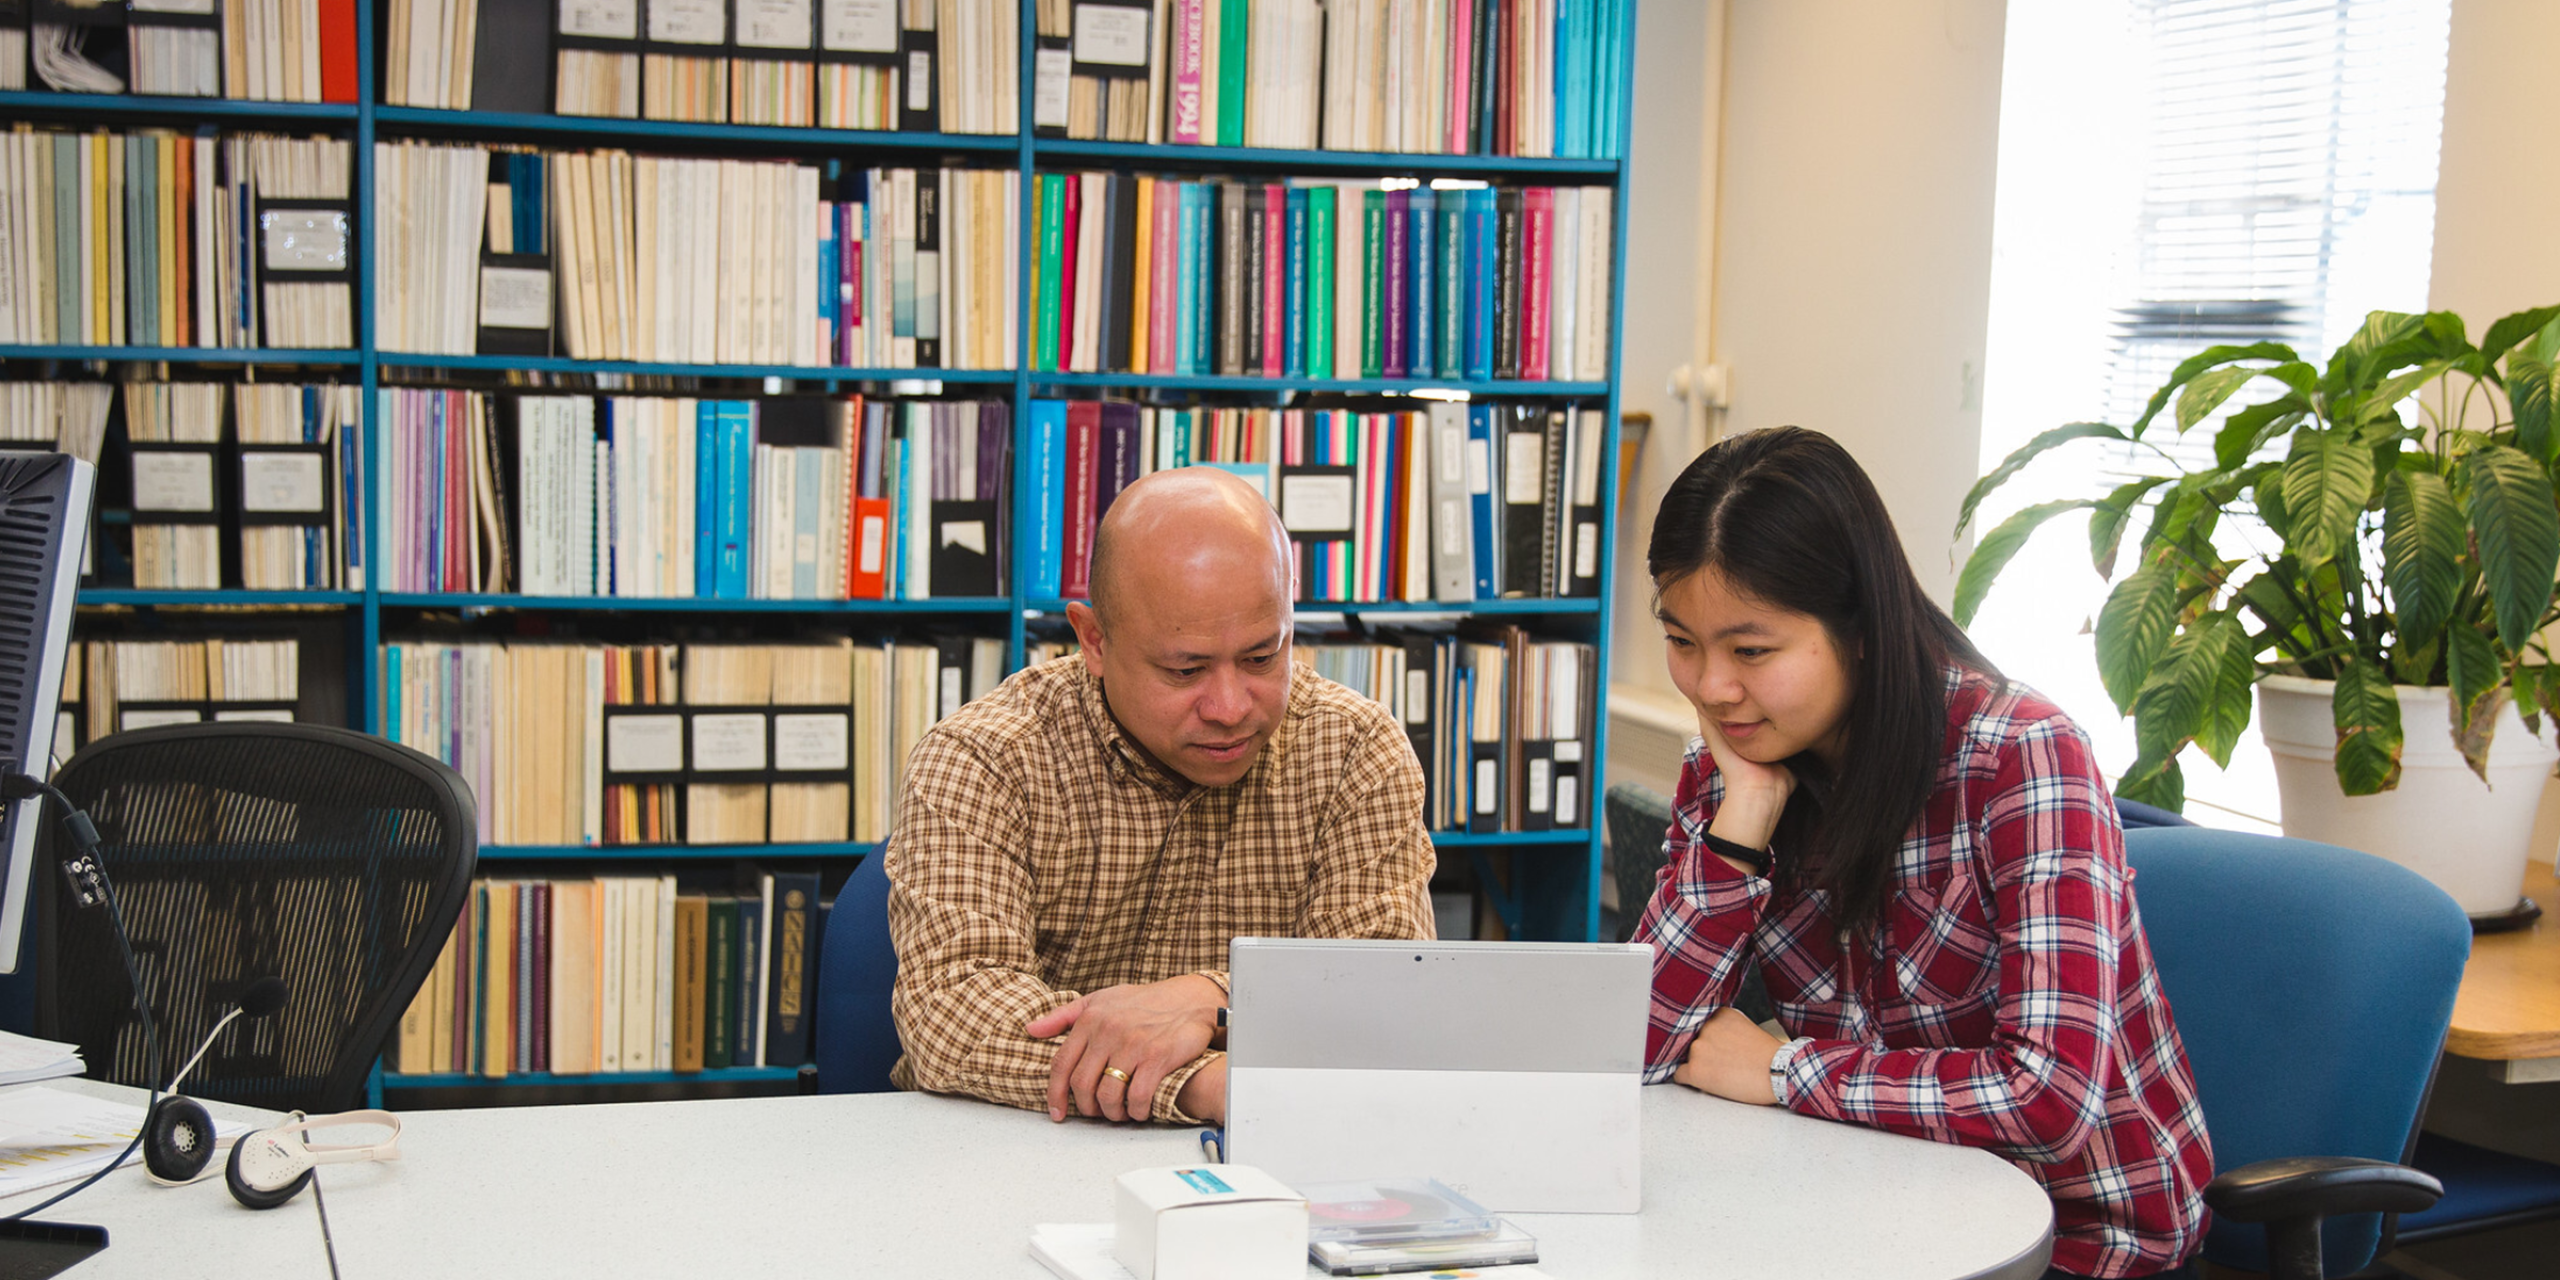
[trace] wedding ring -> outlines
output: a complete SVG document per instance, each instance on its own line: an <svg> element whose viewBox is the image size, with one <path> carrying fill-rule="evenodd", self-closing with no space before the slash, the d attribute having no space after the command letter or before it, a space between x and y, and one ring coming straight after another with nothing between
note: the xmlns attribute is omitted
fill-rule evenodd
<svg viewBox="0 0 2560 1280"><path fill-rule="evenodd" d="M1130 1082L1131 1077L1126 1071L1116 1066L1106 1066L1102 1073L1118 1080L1125 1085Z"/></svg>

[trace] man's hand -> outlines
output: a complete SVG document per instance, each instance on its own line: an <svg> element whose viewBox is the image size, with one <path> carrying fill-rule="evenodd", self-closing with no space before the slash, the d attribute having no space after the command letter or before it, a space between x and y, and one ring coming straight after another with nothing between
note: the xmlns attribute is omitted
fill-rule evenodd
<svg viewBox="0 0 2560 1280"><path fill-rule="evenodd" d="M1176 1100L1177 1107L1185 1114L1196 1117L1207 1124L1223 1126L1227 1094L1228 1066L1226 1057L1222 1055L1205 1064L1186 1081Z"/></svg>
<svg viewBox="0 0 2560 1280"><path fill-rule="evenodd" d="M1769 1079L1769 1068L1781 1044L1739 1010L1728 1005L1718 1010L1702 1025L1681 1065L1676 1069L1672 1080L1720 1097L1756 1105L1773 1105L1777 1102Z"/></svg>
<svg viewBox="0 0 2560 1280"><path fill-rule="evenodd" d="M1047 1090L1048 1111L1054 1122L1066 1119L1071 1099L1075 1114L1117 1121L1150 1119L1153 1096L1166 1075L1190 1063L1209 1047L1215 1032L1215 1011L1226 999L1217 984L1195 974L1150 984L1114 986L1084 996L1027 1023L1023 1033L1037 1040L1066 1035L1055 1056ZM1222 1113L1224 1093L1222 1076L1216 1089ZM1106 1074L1106 1068L1115 1068L1127 1077Z"/></svg>

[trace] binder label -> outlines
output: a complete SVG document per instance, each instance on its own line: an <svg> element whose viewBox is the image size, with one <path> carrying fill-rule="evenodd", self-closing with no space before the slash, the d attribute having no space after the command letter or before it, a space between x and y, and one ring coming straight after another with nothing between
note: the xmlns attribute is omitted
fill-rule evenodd
<svg viewBox="0 0 2560 1280"><path fill-rule="evenodd" d="M192 709L172 708L168 709L135 709L123 710L119 718L121 731L130 731L173 724L199 723L202 719L202 713Z"/></svg>
<svg viewBox="0 0 2560 1280"><path fill-rule="evenodd" d="M1497 762L1489 758L1476 761L1473 791L1473 808L1475 813L1482 815L1492 815L1497 811L1498 791Z"/></svg>
<svg viewBox="0 0 2560 1280"><path fill-rule="evenodd" d="M1148 64L1149 44L1148 35L1149 13L1146 9L1080 2L1075 6L1073 48L1073 61L1144 68Z"/></svg>
<svg viewBox="0 0 2560 1280"><path fill-rule="evenodd" d="M848 714L777 714L774 719L774 753L776 769L782 771L840 771L850 767L850 732Z"/></svg>
<svg viewBox="0 0 2560 1280"><path fill-rule="evenodd" d="M290 208L263 210L259 216L265 268L270 271L344 272L348 267L348 214L338 210Z"/></svg>
<svg viewBox="0 0 2560 1280"><path fill-rule="evenodd" d="M639 0L561 0L559 15L559 34L571 36L629 40L638 37Z"/></svg>
<svg viewBox="0 0 2560 1280"><path fill-rule="evenodd" d="M1596 523L1585 522L1576 526L1575 535L1574 566L1573 572L1576 577L1589 578L1597 576L1597 551L1598 527Z"/></svg>
<svg viewBox="0 0 2560 1280"><path fill-rule="evenodd" d="M693 717L692 743L693 755L692 768L698 772L750 771L761 772L766 768L766 743L765 716L755 713L699 715Z"/></svg>
<svg viewBox="0 0 2560 1280"><path fill-rule="evenodd" d="M906 110L919 113L929 111L933 105L932 76L932 58L929 50L911 50L908 55L906 77Z"/></svg>
<svg viewBox="0 0 2560 1280"><path fill-rule="evenodd" d="M1403 719L1409 726L1429 723L1431 706L1429 670L1408 670L1405 681Z"/></svg>
<svg viewBox="0 0 2560 1280"><path fill-rule="evenodd" d="M831 51L894 54L897 48L899 27L895 0L824 0L821 35L823 49Z"/></svg>
<svg viewBox="0 0 2560 1280"><path fill-rule="evenodd" d="M1063 128L1068 125L1072 60L1066 50L1043 48L1035 52L1035 126Z"/></svg>
<svg viewBox="0 0 2560 1280"><path fill-rule="evenodd" d="M653 42L700 45L720 45L726 37L724 0L649 0L648 38Z"/></svg>
<svg viewBox="0 0 2560 1280"><path fill-rule="evenodd" d="M325 514L324 457L316 453L288 452L252 452L241 456L242 477L241 510L248 512L301 513Z"/></svg>
<svg viewBox="0 0 2560 1280"><path fill-rule="evenodd" d="M1289 475L1283 474L1281 509L1285 526L1292 534L1349 533L1353 529L1354 493L1353 477L1345 475Z"/></svg>
<svg viewBox="0 0 2560 1280"><path fill-rule="evenodd" d="M683 769L683 717L679 715L617 715L607 717L607 770L616 773L674 773Z"/></svg>
<svg viewBox="0 0 2560 1280"><path fill-rule="evenodd" d="M742 47L774 49L807 50L812 46L813 17L810 0L737 0L737 44Z"/></svg>
<svg viewBox="0 0 2560 1280"><path fill-rule="evenodd" d="M209 512L215 510L213 456L206 452L136 452L133 456L133 504L138 511Z"/></svg>
<svg viewBox="0 0 2560 1280"><path fill-rule="evenodd" d="M1553 785L1553 767L1550 759L1534 758L1528 761L1527 775L1528 787L1528 810L1533 813L1545 813L1549 811Z"/></svg>
<svg viewBox="0 0 2560 1280"><path fill-rule="evenodd" d="M1538 505L1543 499L1544 481L1545 437L1539 432L1510 432L1506 434L1504 472L1505 502L1512 505Z"/></svg>
<svg viewBox="0 0 2560 1280"><path fill-rule="evenodd" d="M490 266L481 269L481 327L533 330L547 330L553 311L551 293L552 274L549 270Z"/></svg>

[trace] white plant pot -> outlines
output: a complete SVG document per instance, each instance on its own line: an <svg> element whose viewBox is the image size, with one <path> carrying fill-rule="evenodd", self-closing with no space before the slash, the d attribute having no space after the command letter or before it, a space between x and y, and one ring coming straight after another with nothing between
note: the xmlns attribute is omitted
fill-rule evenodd
<svg viewBox="0 0 2560 1280"><path fill-rule="evenodd" d="M2271 675L2258 684L2261 735L2273 753L2286 835L2356 849L2406 866L2440 886L2474 917L2506 914L2516 906L2543 786L2560 757L2546 739L2528 733L2511 700L2502 707L2492 744L2486 785L2468 766L2451 738L2448 690L2440 687L2395 686L2403 726L2402 775L2396 789L2371 796L2345 797L2334 774L2333 682Z"/></svg>

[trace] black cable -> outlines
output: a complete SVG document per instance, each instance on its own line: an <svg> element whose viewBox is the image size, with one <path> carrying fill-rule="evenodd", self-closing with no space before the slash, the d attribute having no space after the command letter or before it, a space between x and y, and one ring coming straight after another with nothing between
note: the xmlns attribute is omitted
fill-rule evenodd
<svg viewBox="0 0 2560 1280"><path fill-rule="evenodd" d="M9 1214L0 1221L14 1222L49 1208L85 1190L130 1160L148 1130L150 1116L161 1096L156 1030L117 898L102 863L94 855L100 840L90 818L50 783L22 774L11 774L0 780L0 795L10 799L46 797L63 809L64 823L78 849L74 858L63 863L63 870L82 892L84 902L92 888L108 909L110 922L133 990L145 1037L146 1060L151 1063L150 1088L143 1123L125 1149L112 1161L72 1187L26 1209Z"/></svg>

